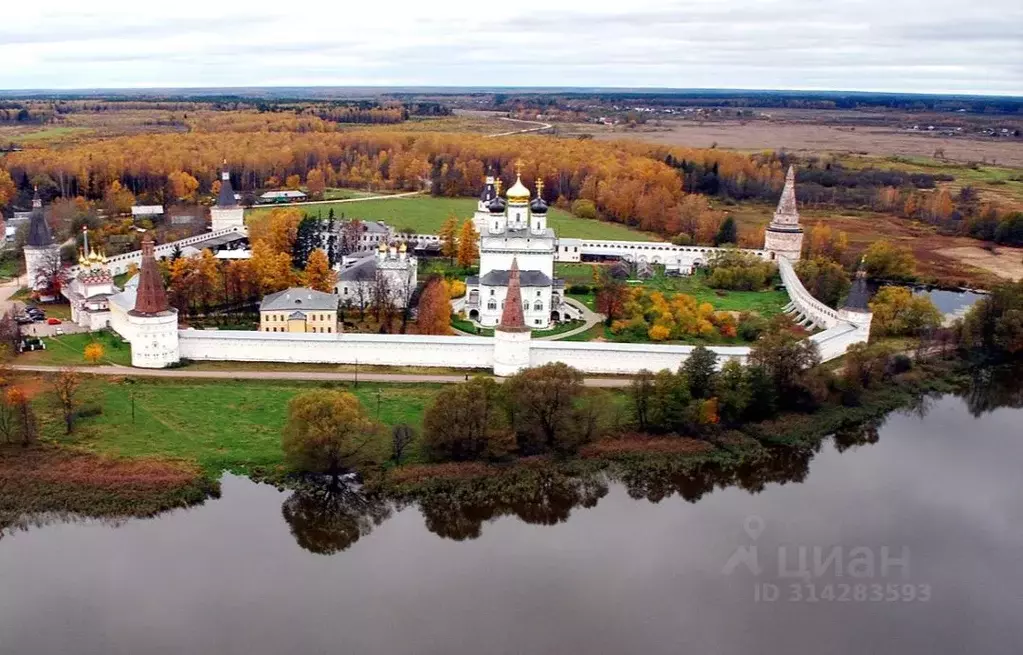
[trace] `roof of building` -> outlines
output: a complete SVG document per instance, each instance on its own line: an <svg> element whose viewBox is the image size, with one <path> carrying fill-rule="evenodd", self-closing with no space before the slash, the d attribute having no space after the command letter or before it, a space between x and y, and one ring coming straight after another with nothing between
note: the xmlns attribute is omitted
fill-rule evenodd
<svg viewBox="0 0 1023 655"><path fill-rule="evenodd" d="M368 256L358 260L340 271L338 275L339 282L358 282L371 281L375 279L377 267L377 260L375 252Z"/></svg>
<svg viewBox="0 0 1023 655"><path fill-rule="evenodd" d="M866 278L866 273L861 266L857 273L843 309L854 311L863 312L870 312L869 302L870 298L870 292Z"/></svg>
<svg viewBox="0 0 1023 655"><path fill-rule="evenodd" d="M517 262L517 258L513 258L511 269L509 275L508 289L505 299L500 321L497 329L506 332L519 332L529 330L525 325L520 286L520 274Z"/></svg>
<svg viewBox="0 0 1023 655"><path fill-rule="evenodd" d="M492 270L488 272L480 278L480 284L487 286L510 286L512 274L512 270L516 271L519 285L523 287L541 287L550 286L552 282L551 278L541 271L533 270L518 271L517 266L517 260L513 260L513 269L508 271L502 270Z"/></svg>
<svg viewBox="0 0 1023 655"><path fill-rule="evenodd" d="M321 311L337 311L339 304L339 296L307 288L296 287L265 296L260 305L260 311L284 311L288 310Z"/></svg>
<svg viewBox="0 0 1023 655"><path fill-rule="evenodd" d="M142 259L140 271L138 275L138 286L136 300L133 310L136 314L155 315L167 311L169 307L162 277L156 263L154 253L154 244L151 238L147 238L142 244Z"/></svg>
<svg viewBox="0 0 1023 655"><path fill-rule="evenodd" d="M146 215L159 215L163 213L164 209L162 205L135 205L131 207L131 212L133 216Z"/></svg>
<svg viewBox="0 0 1023 655"><path fill-rule="evenodd" d="M31 215L26 245L36 247L43 247L53 245L54 242L51 230L46 221L37 190L33 199L33 209Z"/></svg>
<svg viewBox="0 0 1023 655"><path fill-rule="evenodd" d="M264 199L291 198L301 198L306 197L306 193L296 190L281 190L277 191L268 191L263 193L260 197Z"/></svg>
<svg viewBox="0 0 1023 655"><path fill-rule="evenodd" d="M226 170L222 172L221 181L221 185L218 194L216 206L220 207L234 207L238 205L233 187L231 183L229 174Z"/></svg>
<svg viewBox="0 0 1023 655"><path fill-rule="evenodd" d="M785 183L772 223L793 224L798 224L799 218L795 192L795 176L794 167L790 166L787 172Z"/></svg>

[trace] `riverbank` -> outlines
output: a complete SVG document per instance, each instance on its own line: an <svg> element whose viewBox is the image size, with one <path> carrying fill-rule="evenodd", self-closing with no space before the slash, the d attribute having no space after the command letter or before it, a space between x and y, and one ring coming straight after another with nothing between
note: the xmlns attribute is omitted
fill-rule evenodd
<svg viewBox="0 0 1023 655"><path fill-rule="evenodd" d="M79 392L91 405L71 435L64 435L59 408L52 393L41 389L34 399L43 445L25 451L11 445L0 451L0 486L6 490L0 509L0 525L16 524L15 517L60 512L93 517L144 516L197 502L217 493L217 481L224 470L280 486L290 486L298 481L285 467L279 441L289 399L302 391L328 386L353 392L370 414L388 428L401 423L420 429L426 407L444 385L344 384L245 380L215 381L87 378ZM624 430L582 447L574 457L536 456L496 462L429 463L417 439L398 465L389 460L389 429L373 445L375 463L360 472L368 490L385 496L422 502L432 496L497 495L514 490L526 494L537 482L602 473L645 489L661 488L667 480L687 480L713 470L715 479L739 476L755 479L768 478L815 452L826 437L836 434L849 443L869 442L870 432L887 413L912 406L930 394L964 389L965 368L955 361L919 362L914 368L864 392L855 406L828 404L812 413L786 413L771 420L714 431L699 439L674 435L647 436ZM621 419L628 411L627 390L614 390L607 397Z"/></svg>

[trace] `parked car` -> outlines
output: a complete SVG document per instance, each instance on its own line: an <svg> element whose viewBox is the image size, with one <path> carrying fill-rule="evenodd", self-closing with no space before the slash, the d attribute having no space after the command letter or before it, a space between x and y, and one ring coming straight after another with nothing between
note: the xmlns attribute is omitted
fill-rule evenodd
<svg viewBox="0 0 1023 655"><path fill-rule="evenodd" d="M62 327L57 327L55 331L55 335L64 335L65 333Z"/></svg>
<svg viewBox="0 0 1023 655"><path fill-rule="evenodd" d="M52 317L48 319L47 318L46 323L50 325L60 325L62 320L55 318Z"/></svg>
<svg viewBox="0 0 1023 655"><path fill-rule="evenodd" d="M26 315L33 316L45 315L45 312L34 307L30 307L25 310Z"/></svg>
<svg viewBox="0 0 1023 655"><path fill-rule="evenodd" d="M34 322L33 318L27 315L20 315L16 317L16 321L19 325L23 325L30 324Z"/></svg>

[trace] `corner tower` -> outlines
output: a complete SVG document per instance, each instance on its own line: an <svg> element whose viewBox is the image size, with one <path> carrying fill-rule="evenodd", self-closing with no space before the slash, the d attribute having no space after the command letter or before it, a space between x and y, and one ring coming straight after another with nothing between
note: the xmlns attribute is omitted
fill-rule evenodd
<svg viewBox="0 0 1023 655"><path fill-rule="evenodd" d="M803 231L800 225L795 193L794 167L790 166L787 173L784 187L776 210L772 220L765 233L764 249L770 252L777 257L785 257L793 261L799 260L801 255L803 236Z"/></svg>
<svg viewBox="0 0 1023 655"><path fill-rule="evenodd" d="M131 347L132 366L145 368L162 368L179 362L178 311L169 306L161 275L155 260L153 241L148 237L142 244L142 259L134 308L127 313L127 319L132 328Z"/></svg>
<svg viewBox="0 0 1023 655"><path fill-rule="evenodd" d="M27 284L32 290L40 293L42 299L53 299L61 291L54 287L57 283L55 278L60 267L60 245L54 242L53 236L45 217L41 199L36 188L34 195L28 233L24 250Z"/></svg>
<svg viewBox="0 0 1023 655"><path fill-rule="evenodd" d="M529 366L531 330L525 325L523 302L521 292L519 269L516 258L512 260L507 294L505 298L500 322L494 333L495 345L493 371L498 376L511 376Z"/></svg>
<svg viewBox="0 0 1023 655"><path fill-rule="evenodd" d="M845 304L838 312L839 319L854 325L863 337L864 341L869 340L870 329L872 321L872 313L869 306L870 292L867 283L865 270L861 261Z"/></svg>
<svg viewBox="0 0 1023 655"><path fill-rule="evenodd" d="M217 199L216 205L211 208L211 229L214 231L231 228L244 229L244 208L239 205L235 197L235 193L230 180L230 174L226 167L226 160L221 175L221 184Z"/></svg>

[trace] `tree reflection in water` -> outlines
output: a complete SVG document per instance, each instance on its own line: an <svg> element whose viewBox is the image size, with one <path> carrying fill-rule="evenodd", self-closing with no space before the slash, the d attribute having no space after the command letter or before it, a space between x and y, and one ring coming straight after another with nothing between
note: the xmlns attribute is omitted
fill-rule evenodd
<svg viewBox="0 0 1023 655"><path fill-rule="evenodd" d="M345 550L392 515L392 504L380 495L366 492L360 487L336 480L304 480L282 504L282 514L299 546L313 553L328 555Z"/></svg>
<svg viewBox="0 0 1023 655"><path fill-rule="evenodd" d="M552 465L524 470L513 470L494 478L448 483L415 496L429 531L442 537L457 540L475 539L480 537L483 523L508 515L515 516L528 524L553 525L567 520L575 507L592 507L609 491L604 476L594 473L573 475L559 470Z"/></svg>
<svg viewBox="0 0 1023 655"><path fill-rule="evenodd" d="M762 456L731 466L711 462L694 465L688 460L659 457L601 465L596 463L559 465L552 463L524 465L490 477L465 480L436 480L421 489L389 498L342 484L308 483L295 490L281 509L299 545L313 553L329 554L343 551L392 515L393 508L415 503L422 514L428 530L445 539L466 540L480 538L484 524L504 516L513 516L533 525L554 525L568 520L573 509L594 507L608 492L609 481L623 484L631 498L658 502L676 495L693 504L717 488L738 487L756 495L770 484L800 483L808 476L809 466L822 444L810 448L768 447ZM1023 387L1019 384L1020 372L1003 369L976 374L975 384L962 396L975 417L1003 406L1023 407ZM885 416L843 429L833 435L834 447L840 452L878 442ZM935 402L935 397L922 396L904 411L924 417Z"/></svg>

